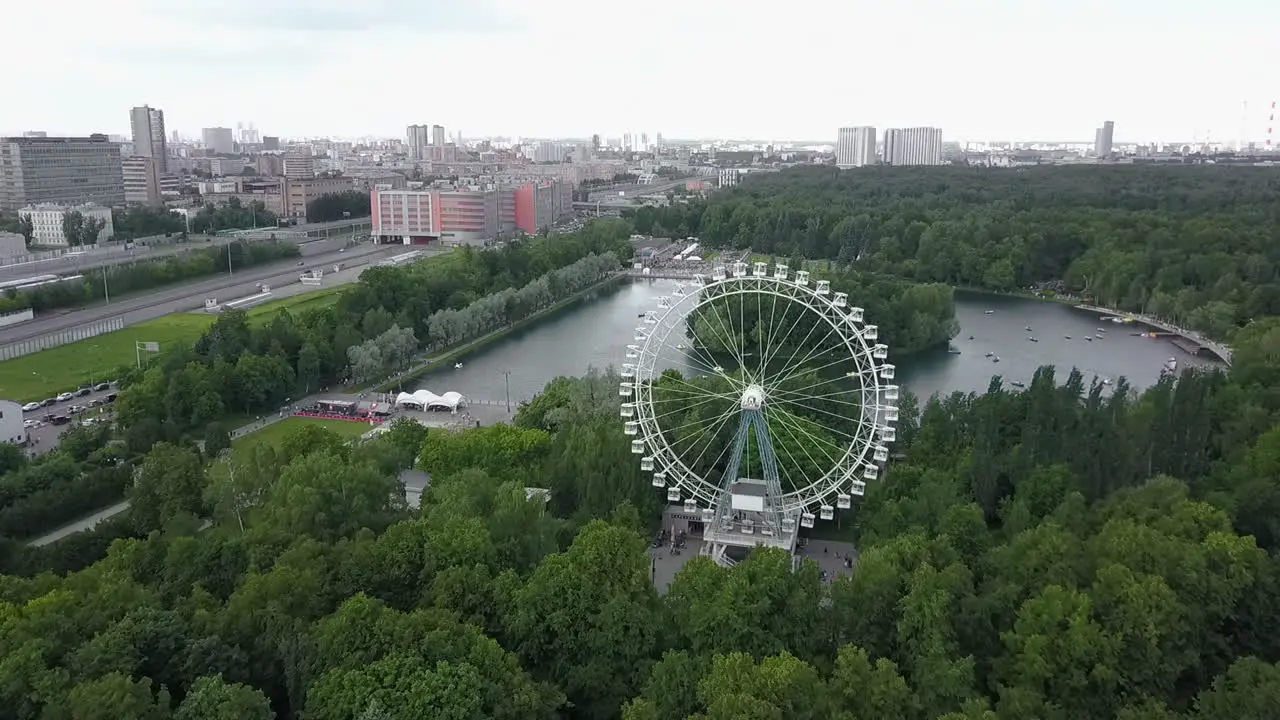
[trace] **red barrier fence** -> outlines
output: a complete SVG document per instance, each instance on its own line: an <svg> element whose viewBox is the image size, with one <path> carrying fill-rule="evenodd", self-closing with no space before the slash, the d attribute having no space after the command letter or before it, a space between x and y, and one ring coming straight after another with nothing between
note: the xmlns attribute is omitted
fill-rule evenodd
<svg viewBox="0 0 1280 720"><path fill-rule="evenodd" d="M369 416L359 416L341 415L300 411L293 412L294 416L330 420L337 420L355 422L380 424L386 422L387 418L381 418Z"/></svg>

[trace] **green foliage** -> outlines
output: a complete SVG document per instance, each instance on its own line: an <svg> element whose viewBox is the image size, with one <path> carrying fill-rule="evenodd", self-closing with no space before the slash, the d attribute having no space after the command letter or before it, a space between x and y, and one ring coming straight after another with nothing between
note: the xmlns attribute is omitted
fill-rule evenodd
<svg viewBox="0 0 1280 720"><path fill-rule="evenodd" d="M190 231L194 233L212 234L228 230L235 230L277 226L277 216L268 210L262 201L253 201L246 205L236 197L232 197L226 202L216 206L212 203L205 203L196 214L190 217Z"/></svg>
<svg viewBox="0 0 1280 720"><path fill-rule="evenodd" d="M164 207L145 205L134 205L126 208L113 210L113 227L116 240L132 240L162 235L166 237L185 232L186 225L184 217Z"/></svg>
<svg viewBox="0 0 1280 720"><path fill-rule="evenodd" d="M242 311L224 311L192 347L170 347L152 366L125 374L116 415L132 448L141 453L156 442L205 437L210 424L229 414L255 415L275 412L284 402L354 378L373 380L407 365L422 348L438 349L518 321L617 269L621 259L630 255L626 224L617 222L593 224L578 234L509 243L498 249L478 250L468 247L409 266L371 268L334 303L295 312L285 308L258 324Z"/></svg>
<svg viewBox="0 0 1280 720"><path fill-rule="evenodd" d="M735 189L713 195L710 201L636 210L631 218L638 233L697 237L712 247L751 248L764 254L830 259L865 272L889 274L917 281L1009 291L1037 286L1068 291L1110 307L1147 312L1221 337L1255 319L1280 314L1280 251L1275 240L1277 178L1266 168L1203 165L1170 167L914 168L866 168L839 172L819 167L755 174Z"/></svg>
<svg viewBox="0 0 1280 720"><path fill-rule="evenodd" d="M371 209L369 193L355 190L349 190L339 193L330 193L322 195L308 203L306 210L306 221L312 223L328 222L350 218L368 217L371 213Z"/></svg>

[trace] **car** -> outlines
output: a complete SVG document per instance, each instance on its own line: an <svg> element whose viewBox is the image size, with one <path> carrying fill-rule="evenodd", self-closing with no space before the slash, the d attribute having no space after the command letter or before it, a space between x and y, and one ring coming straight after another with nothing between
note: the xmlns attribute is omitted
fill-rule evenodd
<svg viewBox="0 0 1280 720"><path fill-rule="evenodd" d="M24 429L29 429L33 428L38 427L39 421L32 419L24 420Z"/></svg>
<svg viewBox="0 0 1280 720"><path fill-rule="evenodd" d="M69 401L74 397L72 393L68 392L63 392L56 396L56 401L61 402Z"/></svg>
<svg viewBox="0 0 1280 720"><path fill-rule="evenodd" d="M39 402L30 402L25 404L22 408L24 412L32 412L40 409L43 405Z"/></svg>
<svg viewBox="0 0 1280 720"><path fill-rule="evenodd" d="M69 407L69 413L74 414L78 414L83 412L88 408L85 406L76 404Z"/></svg>
<svg viewBox="0 0 1280 720"><path fill-rule="evenodd" d="M94 391L104 391L110 389L110 383L98 383L92 387Z"/></svg>
<svg viewBox="0 0 1280 720"><path fill-rule="evenodd" d="M86 386L78 389L75 393L76 396L84 396L89 395L92 391L91 387Z"/></svg>

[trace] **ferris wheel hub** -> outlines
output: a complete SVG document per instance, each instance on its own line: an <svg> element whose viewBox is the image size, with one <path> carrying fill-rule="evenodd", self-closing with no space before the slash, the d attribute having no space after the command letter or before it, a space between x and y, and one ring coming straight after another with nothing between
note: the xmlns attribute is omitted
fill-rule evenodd
<svg viewBox="0 0 1280 720"><path fill-rule="evenodd" d="M762 410L767 396L763 387L758 384L751 384L746 387L743 392L741 398L741 408L744 410Z"/></svg>

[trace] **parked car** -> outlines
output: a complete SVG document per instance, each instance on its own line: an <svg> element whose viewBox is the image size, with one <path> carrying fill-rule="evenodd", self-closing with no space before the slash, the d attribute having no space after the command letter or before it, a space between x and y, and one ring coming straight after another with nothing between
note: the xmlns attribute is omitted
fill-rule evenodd
<svg viewBox="0 0 1280 720"><path fill-rule="evenodd" d="M68 392L63 392L56 396L56 401L61 402L69 401L74 397L72 393Z"/></svg>
<svg viewBox="0 0 1280 720"><path fill-rule="evenodd" d="M24 412L30 412L38 410L43 406L40 402L30 402L25 404L22 408Z"/></svg>
<svg viewBox="0 0 1280 720"><path fill-rule="evenodd" d="M92 392L92 388L88 386L85 386L78 389L75 393L76 396L84 396L88 395Z"/></svg>
<svg viewBox="0 0 1280 720"><path fill-rule="evenodd" d="M110 385L111 384L103 382L104 383L98 383L92 387L94 391L104 391L109 389Z"/></svg>

